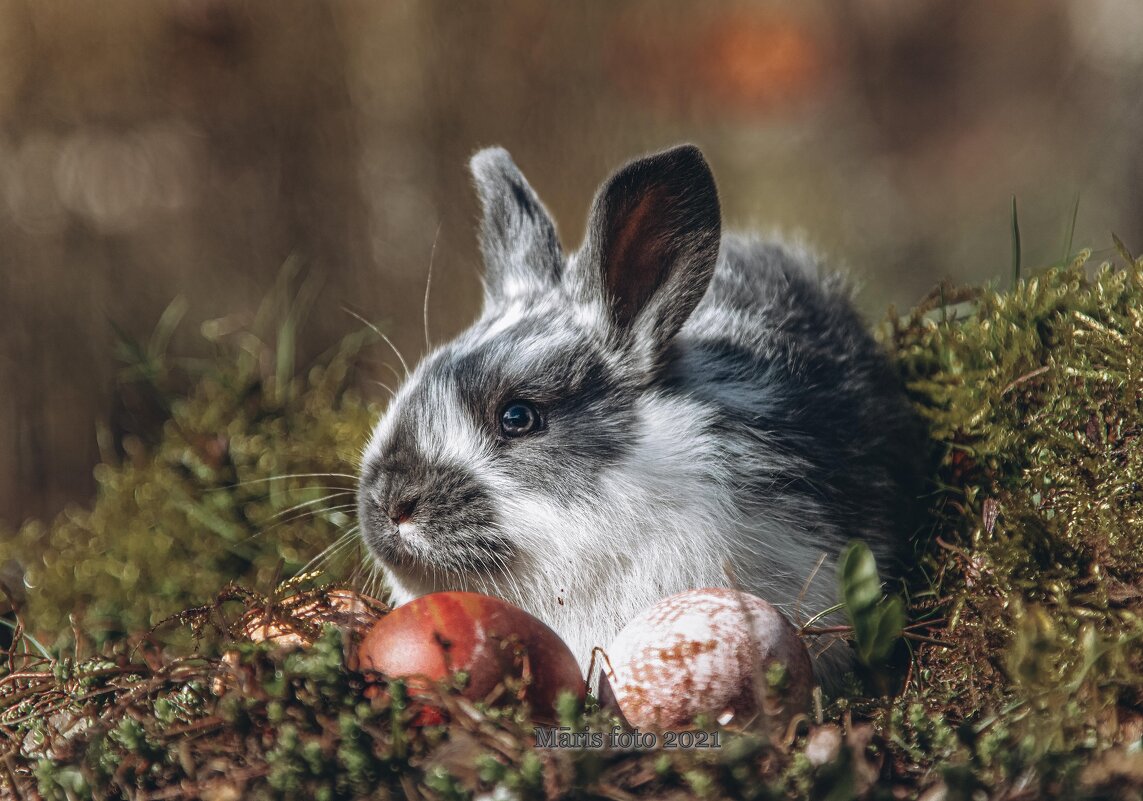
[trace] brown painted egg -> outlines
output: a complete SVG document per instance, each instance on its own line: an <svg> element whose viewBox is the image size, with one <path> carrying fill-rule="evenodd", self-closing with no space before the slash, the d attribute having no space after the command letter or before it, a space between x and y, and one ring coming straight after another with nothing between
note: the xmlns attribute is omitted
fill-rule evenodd
<svg viewBox="0 0 1143 801"><path fill-rule="evenodd" d="M410 691L414 693L461 670L469 675L462 695L471 700L487 700L506 678L525 678L523 693L538 720L554 720L553 706L560 692L567 690L583 698L585 686L578 663L563 640L548 626L526 612L498 598L469 592L439 592L415 599L385 615L368 632L357 650L357 668L368 675L407 678Z"/></svg>
<svg viewBox="0 0 1143 801"><path fill-rule="evenodd" d="M796 630L776 608L760 598L730 589L710 588L683 592L663 599L629 622L608 649L603 671L618 706L630 725L644 729L689 729L695 717L703 713L725 725L732 722L742 726L761 714L782 726L794 715L809 710L814 682L809 654ZM769 687L767 677L779 677L780 684Z"/></svg>

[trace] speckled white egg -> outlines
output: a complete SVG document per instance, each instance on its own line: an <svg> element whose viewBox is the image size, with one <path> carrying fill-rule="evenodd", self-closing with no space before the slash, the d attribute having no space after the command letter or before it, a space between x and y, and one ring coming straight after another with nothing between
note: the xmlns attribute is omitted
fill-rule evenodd
<svg viewBox="0 0 1143 801"><path fill-rule="evenodd" d="M775 607L760 598L731 589L708 588L687 591L662 599L630 621L608 649L603 671L619 708L630 725L644 729L684 729L690 727L695 717L704 713L721 723L744 724L761 713L780 725L809 708L814 682L809 654L795 628ZM766 676L781 676L780 684L770 687ZM773 670L777 662L783 669Z"/></svg>

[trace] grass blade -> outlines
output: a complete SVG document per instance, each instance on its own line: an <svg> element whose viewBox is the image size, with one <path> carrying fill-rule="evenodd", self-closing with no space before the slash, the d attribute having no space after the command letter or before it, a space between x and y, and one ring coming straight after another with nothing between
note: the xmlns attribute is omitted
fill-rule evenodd
<svg viewBox="0 0 1143 801"><path fill-rule="evenodd" d="M1013 194L1011 205L1011 227L1012 249L1012 288L1016 286L1019 280L1021 272L1021 245L1018 218L1016 196Z"/></svg>
<svg viewBox="0 0 1143 801"><path fill-rule="evenodd" d="M1112 239L1120 255L1129 266L1136 264L1136 259L1120 238L1112 231Z"/></svg>
<svg viewBox="0 0 1143 801"><path fill-rule="evenodd" d="M1080 195L1077 191L1071 217L1070 224L1067 230L1064 250L1062 258L1062 262L1065 266L1070 262L1071 258L1073 244L1073 240L1078 214L1078 210L1080 202Z"/></svg>

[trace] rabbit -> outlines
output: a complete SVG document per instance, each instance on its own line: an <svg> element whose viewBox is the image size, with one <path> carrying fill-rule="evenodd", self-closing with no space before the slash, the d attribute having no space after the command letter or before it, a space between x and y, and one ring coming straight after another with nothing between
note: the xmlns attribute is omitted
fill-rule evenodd
<svg viewBox="0 0 1143 801"><path fill-rule="evenodd" d="M628 163L607 179L594 198L583 245L566 256L549 214L505 149L477 151L469 163L482 208L483 311L472 327L425 356L398 389L364 449L358 491L359 531L370 555L381 567L397 604L434 591L467 590L499 596L533 614L560 634L586 668L594 646L606 646L627 621L663 596L695 587L736 586L772 602L797 622L836 604L836 556L851 538L863 538L889 571L902 555L916 499L921 435L897 376L853 308L848 285L799 247L723 233L719 200L711 170L697 146L682 145ZM844 646L826 649L814 662L819 680L834 684L852 660Z"/></svg>

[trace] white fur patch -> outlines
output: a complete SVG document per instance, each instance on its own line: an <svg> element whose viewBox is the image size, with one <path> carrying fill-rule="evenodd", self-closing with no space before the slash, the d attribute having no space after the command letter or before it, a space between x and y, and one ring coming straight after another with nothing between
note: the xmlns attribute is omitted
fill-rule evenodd
<svg viewBox="0 0 1143 801"><path fill-rule="evenodd" d="M473 348L483 346L514 326L522 320L526 311L524 301L517 299L505 308L497 310L495 314L486 315L493 322L471 341L468 345Z"/></svg>
<svg viewBox="0 0 1143 801"><path fill-rule="evenodd" d="M597 303L573 303L569 301L569 306L573 319L578 327L585 331L605 331L607 327L603 311Z"/></svg>
<svg viewBox="0 0 1143 801"><path fill-rule="evenodd" d="M478 428L478 424L464 410L464 406L454 387L437 384L432 386L431 407L421 424L417 440L419 448L429 462L449 462L465 466L478 472L487 457L489 442Z"/></svg>

